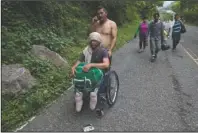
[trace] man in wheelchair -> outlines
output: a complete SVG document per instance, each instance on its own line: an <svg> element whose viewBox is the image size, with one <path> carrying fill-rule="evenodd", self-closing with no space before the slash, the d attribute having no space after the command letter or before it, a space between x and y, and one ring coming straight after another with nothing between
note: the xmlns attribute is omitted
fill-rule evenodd
<svg viewBox="0 0 198 133"><path fill-rule="evenodd" d="M87 64L83 66L82 70L85 72L90 72L88 71L92 68L97 68L102 70L106 70L108 69L110 65L108 53L107 49L105 49L102 45L102 41L101 36L100 34L96 32L91 32L88 38L89 44L83 51L79 59L74 65L72 68L72 73L75 77L75 72L78 65L83 62L87 63ZM83 103L83 93L80 91L76 91L75 93L75 97L76 111L79 112L81 111ZM97 102L97 97L98 89L97 91L94 87L93 90L90 91L90 109L93 110L96 108Z"/></svg>

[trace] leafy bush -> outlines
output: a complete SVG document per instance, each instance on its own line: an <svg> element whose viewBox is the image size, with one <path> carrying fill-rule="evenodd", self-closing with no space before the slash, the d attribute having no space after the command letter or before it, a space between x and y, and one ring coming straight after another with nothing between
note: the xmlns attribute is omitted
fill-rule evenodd
<svg viewBox="0 0 198 133"><path fill-rule="evenodd" d="M190 23L198 25L198 16L197 12L193 11L184 11L184 19L188 21L186 22L190 22Z"/></svg>

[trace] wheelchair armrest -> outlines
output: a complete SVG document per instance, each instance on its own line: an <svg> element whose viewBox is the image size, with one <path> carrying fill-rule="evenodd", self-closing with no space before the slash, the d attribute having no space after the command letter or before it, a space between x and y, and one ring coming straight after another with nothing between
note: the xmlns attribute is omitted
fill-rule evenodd
<svg viewBox="0 0 198 133"><path fill-rule="evenodd" d="M77 83L84 83L84 85L88 83L87 82L91 85L92 85L91 80L86 78L85 76L85 79L76 79L74 78L72 83L74 84Z"/></svg>

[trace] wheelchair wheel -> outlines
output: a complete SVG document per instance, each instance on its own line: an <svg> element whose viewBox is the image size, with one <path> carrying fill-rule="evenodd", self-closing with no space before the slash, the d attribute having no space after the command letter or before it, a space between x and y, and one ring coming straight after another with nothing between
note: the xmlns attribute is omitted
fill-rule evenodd
<svg viewBox="0 0 198 133"><path fill-rule="evenodd" d="M112 107L115 103L116 102L119 89L119 79L117 73L114 71L109 71L108 76L107 83L107 87L106 91L108 92L106 92L107 98L107 102L110 107Z"/></svg>

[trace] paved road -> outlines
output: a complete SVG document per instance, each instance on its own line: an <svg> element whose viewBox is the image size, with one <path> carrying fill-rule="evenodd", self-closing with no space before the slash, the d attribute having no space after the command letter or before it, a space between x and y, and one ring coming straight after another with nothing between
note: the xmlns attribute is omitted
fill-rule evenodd
<svg viewBox="0 0 198 133"><path fill-rule="evenodd" d="M186 49L192 56L193 58L198 60L198 27L192 26L187 26L187 27L190 32L190 34L185 34L182 39L181 42L182 44Z"/></svg>
<svg viewBox="0 0 198 133"><path fill-rule="evenodd" d="M133 40L115 53L113 57L113 67L118 73L120 81L120 94L114 107L105 111L105 116L101 119L97 119L93 113L86 109L81 114L75 115L73 111L72 90L68 91L49 107L42 112L38 116L22 129L22 131L82 131L83 125L91 124L95 127L95 131L198 131L198 65L188 56L180 45L175 53L171 51L161 52L159 54L158 60L154 63L149 62L149 49L145 52L141 54L137 53L137 48L138 40ZM184 34L185 41L181 43L186 47L189 46L194 50L198 47L197 42L197 38L198 34L195 29L191 27L187 27L188 33Z"/></svg>

